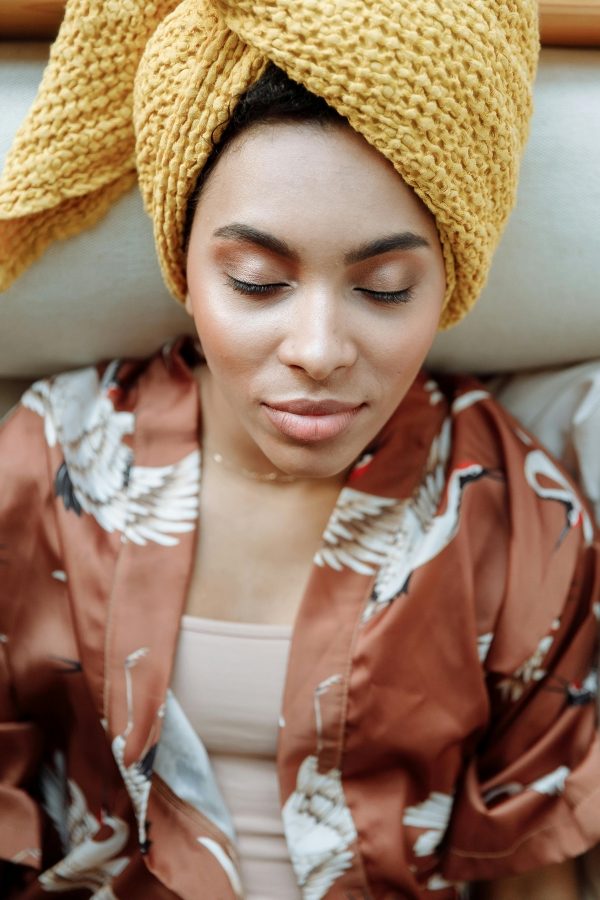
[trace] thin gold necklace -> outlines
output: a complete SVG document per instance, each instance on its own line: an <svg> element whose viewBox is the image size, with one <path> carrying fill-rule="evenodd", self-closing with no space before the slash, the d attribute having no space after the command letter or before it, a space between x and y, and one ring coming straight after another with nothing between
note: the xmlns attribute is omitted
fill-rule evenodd
<svg viewBox="0 0 600 900"><path fill-rule="evenodd" d="M273 483L291 483L300 480L298 476L282 474L275 472L263 473L255 472L244 467L239 467L226 460L220 452L212 452L210 449L206 448L210 457L214 462L235 473L255 481Z"/></svg>

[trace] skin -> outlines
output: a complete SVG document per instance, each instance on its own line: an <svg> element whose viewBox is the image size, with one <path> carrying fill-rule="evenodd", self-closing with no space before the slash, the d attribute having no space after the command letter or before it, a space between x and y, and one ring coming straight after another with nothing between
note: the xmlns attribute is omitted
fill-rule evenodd
<svg viewBox="0 0 600 900"><path fill-rule="evenodd" d="M347 127L279 123L250 129L233 142L212 172L195 212L188 253L188 311L193 315L207 362L202 384L208 442L232 462L256 472L276 471L310 479L334 479L349 467L386 422L411 385L436 334L445 288L443 257L433 217L385 159ZM264 412L263 404L298 398L339 400L361 407L348 428L334 439L309 443L283 436ZM368 242L407 232L422 238L423 246L379 253L357 263L347 258ZM216 235L235 225L249 226L288 245L293 259L240 237ZM237 291L230 279L255 285L277 285L264 295ZM409 302L388 302L373 293L411 290Z"/></svg>
<svg viewBox="0 0 600 900"><path fill-rule="evenodd" d="M189 242L187 310L194 319L207 364L198 370L202 400L204 448L221 453L229 466L214 465L208 453L203 458L202 514L205 525L200 536L187 613L248 621L293 622L313 554L346 472L394 412L422 365L437 330L445 289L443 256L433 217L389 163L360 137L344 126L281 123L253 127L237 137L222 155L201 191ZM342 433L326 440L304 441L280 433L264 410L266 405L298 398L349 402L358 410ZM476 886L476 897L486 900L548 900L577 898L575 868L570 862L534 873ZM356 258L358 250L380 239L410 234L414 244ZM240 474L241 467L256 473L292 474L297 479L289 484L256 482ZM240 514L224 523L222 508L236 508ZM251 285L273 285L261 294ZM299 585L287 596L282 585ZM287 537L292 528L295 534L294 547ZM250 533L241 523L253 521ZM257 568L247 560L262 560Z"/></svg>

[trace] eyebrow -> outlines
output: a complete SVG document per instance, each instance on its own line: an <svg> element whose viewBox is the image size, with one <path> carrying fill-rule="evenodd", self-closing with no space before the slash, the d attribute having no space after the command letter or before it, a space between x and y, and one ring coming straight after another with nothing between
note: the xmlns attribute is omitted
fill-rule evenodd
<svg viewBox="0 0 600 900"><path fill-rule="evenodd" d="M347 266L395 250L412 250L430 246L429 241L423 236L410 231L385 236L365 243L344 255L344 261ZM284 258L297 262L300 256L284 241L251 226L240 223L234 223L214 230L213 236L242 241L257 245L271 251Z"/></svg>
<svg viewBox="0 0 600 900"><path fill-rule="evenodd" d="M298 261L298 254L294 251L283 241L271 235L253 227L245 224L235 223L216 229L213 234L214 237L223 237L228 239L239 240L260 246L275 253L280 256L294 261Z"/></svg>
<svg viewBox="0 0 600 900"><path fill-rule="evenodd" d="M408 231L403 233L392 234L366 243L345 255L344 260L347 266L394 250L411 250L426 247L431 247L429 241L424 236Z"/></svg>

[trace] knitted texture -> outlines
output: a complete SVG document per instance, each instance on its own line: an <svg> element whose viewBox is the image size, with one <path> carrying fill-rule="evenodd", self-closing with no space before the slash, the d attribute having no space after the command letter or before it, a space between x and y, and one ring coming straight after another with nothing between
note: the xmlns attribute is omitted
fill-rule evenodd
<svg viewBox="0 0 600 900"><path fill-rule="evenodd" d="M150 2L143 0L69 0L61 27L32 108L16 135L0 179L0 290L6 290L19 274L56 239L69 237L94 224L135 181L135 139L132 120L133 83L140 57L153 30L177 4L177 0Z"/></svg>
<svg viewBox="0 0 600 900"><path fill-rule="evenodd" d="M146 208L153 219L155 243L165 282L173 295L182 302L186 296L185 258L182 238L189 195L222 127L226 124L237 99L260 75L266 66L267 59L231 32L209 3L202 0L183 0L175 12L157 30L148 44L137 73L134 97L134 117L137 140L136 149L139 183Z"/></svg>
<svg viewBox="0 0 600 900"><path fill-rule="evenodd" d="M237 0L183 0L179 3L145 4L138 0L69 0L67 15L33 110L17 138L0 185L0 239L10 237L11 253L0 257L0 287L5 286L55 237L73 233L104 212L110 191L116 195L128 185L134 165L131 113L132 78L146 44L135 78L134 119L136 137L135 162L145 205L153 220L158 257L168 288L180 301L186 297L185 260L182 239L188 197L221 128L225 126L238 97L258 78L269 60L325 100L388 159L434 214L445 257L447 288L441 327L455 323L472 307L485 281L492 254L515 199L519 165L531 111L531 88L538 55L537 0Z"/></svg>

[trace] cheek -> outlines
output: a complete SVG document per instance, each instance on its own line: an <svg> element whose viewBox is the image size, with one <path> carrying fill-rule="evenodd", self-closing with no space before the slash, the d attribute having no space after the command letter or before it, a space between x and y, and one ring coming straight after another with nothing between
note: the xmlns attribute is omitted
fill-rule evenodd
<svg viewBox="0 0 600 900"><path fill-rule="evenodd" d="M418 301L413 301L415 306L400 311L395 321L390 323L384 331L379 331L377 343L373 334L371 341L367 336L365 347L370 347L369 354L374 366L379 369L384 378L393 378L395 382L411 381L423 364L437 332L441 302L429 310L417 307Z"/></svg>
<svg viewBox="0 0 600 900"><path fill-rule="evenodd" d="M439 260L429 269L416 289L413 299L406 305L397 310L392 310L388 324L377 331L378 345L374 335L368 336L365 346L371 345L376 350L370 355L382 372L383 377L392 378L396 384L410 384L423 364L437 334L445 291L445 271L441 254Z"/></svg>
<svg viewBox="0 0 600 900"><path fill-rule="evenodd" d="M192 313L202 350L210 369L225 379L255 370L269 350L256 334L249 317L235 309L237 301L232 304L215 289L208 289L198 292L194 292L191 301Z"/></svg>
<svg viewBox="0 0 600 900"><path fill-rule="evenodd" d="M426 334L416 333L411 329L403 329L402 333L388 349L384 359L375 360L372 364L371 371L377 385L376 393L372 397L377 397L380 414L386 419L404 398L424 364L434 336L428 330Z"/></svg>

